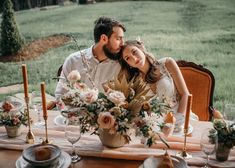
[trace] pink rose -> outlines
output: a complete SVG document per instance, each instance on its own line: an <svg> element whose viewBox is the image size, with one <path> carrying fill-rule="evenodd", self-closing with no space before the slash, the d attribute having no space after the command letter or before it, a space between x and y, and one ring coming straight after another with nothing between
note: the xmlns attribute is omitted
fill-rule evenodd
<svg viewBox="0 0 235 168"><path fill-rule="evenodd" d="M115 121L114 116L113 116L108 112L101 112L98 117L97 123L98 122L100 128L105 129L109 129L113 127L115 123Z"/></svg>
<svg viewBox="0 0 235 168"><path fill-rule="evenodd" d="M113 91L115 90L111 91L110 91L107 96L110 101L117 105L120 105L124 103L126 98L125 97L125 96L122 92L118 91Z"/></svg>
<svg viewBox="0 0 235 168"><path fill-rule="evenodd" d="M18 125L16 124L20 123L20 121L18 117L19 116L14 116L12 119L13 125Z"/></svg>
<svg viewBox="0 0 235 168"><path fill-rule="evenodd" d="M83 90L87 89L89 87L84 83L75 83L73 87L76 89Z"/></svg>
<svg viewBox="0 0 235 168"><path fill-rule="evenodd" d="M88 104L94 102L98 99L98 89L87 89L89 90L82 91L80 95L81 100L86 103Z"/></svg>
<svg viewBox="0 0 235 168"><path fill-rule="evenodd" d="M72 83L74 83L80 80L81 78L80 73L76 70L72 70L74 71L71 71L67 77L68 80Z"/></svg>

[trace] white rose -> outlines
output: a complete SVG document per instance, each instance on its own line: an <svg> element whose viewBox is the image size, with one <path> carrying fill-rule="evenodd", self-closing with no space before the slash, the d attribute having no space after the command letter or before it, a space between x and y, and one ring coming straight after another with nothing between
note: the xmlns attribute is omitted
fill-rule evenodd
<svg viewBox="0 0 235 168"><path fill-rule="evenodd" d="M96 89L90 89L83 91L80 93L80 97L82 101L88 104L94 102L98 99L98 90Z"/></svg>
<svg viewBox="0 0 235 168"><path fill-rule="evenodd" d="M108 93L107 98L112 102L117 105L120 105L124 103L126 98L125 97L125 96L122 92L118 91L112 91Z"/></svg>
<svg viewBox="0 0 235 168"><path fill-rule="evenodd" d="M67 77L67 78L71 83L75 83L75 82L80 80L81 79L81 75L80 74L77 70L72 70L74 71L71 71Z"/></svg>
<svg viewBox="0 0 235 168"><path fill-rule="evenodd" d="M111 115L110 112L101 112L98 117L97 123L98 122L100 128L105 129L110 129L110 128L114 127L115 121L114 116Z"/></svg>

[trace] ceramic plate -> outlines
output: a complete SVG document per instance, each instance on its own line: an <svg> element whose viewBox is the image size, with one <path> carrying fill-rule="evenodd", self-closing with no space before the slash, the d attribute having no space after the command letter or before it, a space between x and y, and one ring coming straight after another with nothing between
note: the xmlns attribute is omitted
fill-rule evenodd
<svg viewBox="0 0 235 168"><path fill-rule="evenodd" d="M71 158L69 154L63 151L62 150L61 155L59 159L59 162L56 164L51 166L50 168L68 168L70 166L71 162ZM16 168L33 168L33 166L28 163L28 162L24 160L22 156L21 156L17 159L16 164Z"/></svg>
<svg viewBox="0 0 235 168"><path fill-rule="evenodd" d="M160 157L152 157L154 156L150 157L145 160L144 161L142 165L141 164L139 168L156 168L162 160L162 158ZM188 168L187 165L187 164L182 158L175 156L171 156L173 162L174 168Z"/></svg>
<svg viewBox="0 0 235 168"><path fill-rule="evenodd" d="M177 132L173 132L173 135L177 135L181 136L184 135L184 127L183 125L181 131ZM188 131L187 135L191 134L193 131L193 126L189 124Z"/></svg>
<svg viewBox="0 0 235 168"><path fill-rule="evenodd" d="M30 163L32 165L36 167L37 166L45 167L58 161L59 156L60 158L61 152L61 151L59 147L55 145L51 144L41 145L43 144L35 144L37 145L33 145L23 150L22 155L23 159ZM46 148L51 151L51 154L50 159L41 161L36 160L35 151L36 149L40 149L38 148L44 149L42 148Z"/></svg>
<svg viewBox="0 0 235 168"><path fill-rule="evenodd" d="M66 118L61 115L59 115L55 117L54 120L55 125L60 126L65 126L65 124Z"/></svg>

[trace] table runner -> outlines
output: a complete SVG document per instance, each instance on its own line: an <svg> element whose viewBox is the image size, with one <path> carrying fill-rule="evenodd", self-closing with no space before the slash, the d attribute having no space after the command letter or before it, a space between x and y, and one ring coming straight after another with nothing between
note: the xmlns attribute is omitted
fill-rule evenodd
<svg viewBox="0 0 235 168"><path fill-rule="evenodd" d="M150 156L157 156L162 155L165 151L161 149L161 145L154 145L153 147L149 148L141 144L139 144L137 140L132 142L132 143L120 148L112 148L104 147L99 140L98 136L93 135L91 136L83 135L82 137L76 145L76 149L78 153L82 156L89 156L109 158L119 159L136 160L143 160ZM0 127L0 148L16 150L22 150L26 148L32 144L25 144L25 136L27 132L27 128L23 130L23 134L19 137L15 138L9 138L8 139L3 127ZM53 140L53 144L60 146L64 150L68 152L71 148L71 144L64 138L64 131L49 130L49 140ZM199 166L203 166L206 160L205 155L199 151L195 150L196 151L189 151L193 156L193 158L187 160L188 165ZM211 159L209 163L214 167L219 167L217 168L223 167L227 168L230 167L234 167L235 163L235 150L232 150L228 161L224 162L219 162L214 159L215 158ZM36 144L42 141L39 139L44 137L44 130L40 129L33 129L36 139ZM173 142L169 142L169 144L179 145L179 150L183 147L181 142ZM198 144L192 142L188 144L188 149L192 149L191 145L198 147ZM175 155L178 150L168 150L169 154ZM174 140L174 137L169 138Z"/></svg>
<svg viewBox="0 0 235 168"><path fill-rule="evenodd" d="M85 156L91 156L106 157L123 159L127 159L142 160L149 156L154 155L161 155L165 151L161 149L166 148L164 144L160 141L155 144L150 148L147 147L140 143L140 141L138 138L134 138L131 142L123 147L119 148L112 148L104 147L101 143L97 135L93 135L85 134L81 138L77 144L77 149L79 154ZM0 147L2 148L9 149L22 150L30 146L30 144L26 144L25 141L26 134L28 130L25 128L23 129L23 133L21 136L14 138L8 138L4 127L0 127ZM72 146L65 138L64 131L58 131L49 129L48 132L49 140L53 140L53 144L57 145L63 149L67 150ZM183 144L180 140L180 138L175 137L177 141L173 141L173 137L172 136L168 142L172 150L180 150L183 148ZM35 136L35 144L40 143L41 139L45 137L43 129L36 129L32 129ZM199 144L194 142L196 140L192 139L187 144L187 149L191 151L200 151L200 147Z"/></svg>

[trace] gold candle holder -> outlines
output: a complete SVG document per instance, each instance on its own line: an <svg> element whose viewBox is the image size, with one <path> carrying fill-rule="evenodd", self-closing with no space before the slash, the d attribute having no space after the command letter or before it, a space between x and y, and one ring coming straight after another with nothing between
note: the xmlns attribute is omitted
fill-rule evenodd
<svg viewBox="0 0 235 168"><path fill-rule="evenodd" d="M25 97L26 107L25 112L27 116L28 122L28 128L29 128L28 132L26 136L26 143L33 144L34 144L35 140L35 138L33 132L31 130L31 125L29 111L29 97Z"/></svg>
<svg viewBox="0 0 235 168"><path fill-rule="evenodd" d="M45 123L45 138L46 139L42 140L42 144L53 144L51 143L53 142L48 140L48 136L47 123L47 116L43 116Z"/></svg>
<svg viewBox="0 0 235 168"><path fill-rule="evenodd" d="M192 158L192 155L188 154L186 151L186 141L188 130L189 129L184 129L184 144L183 151L179 152L178 154L177 152L177 156L185 158L185 159Z"/></svg>

